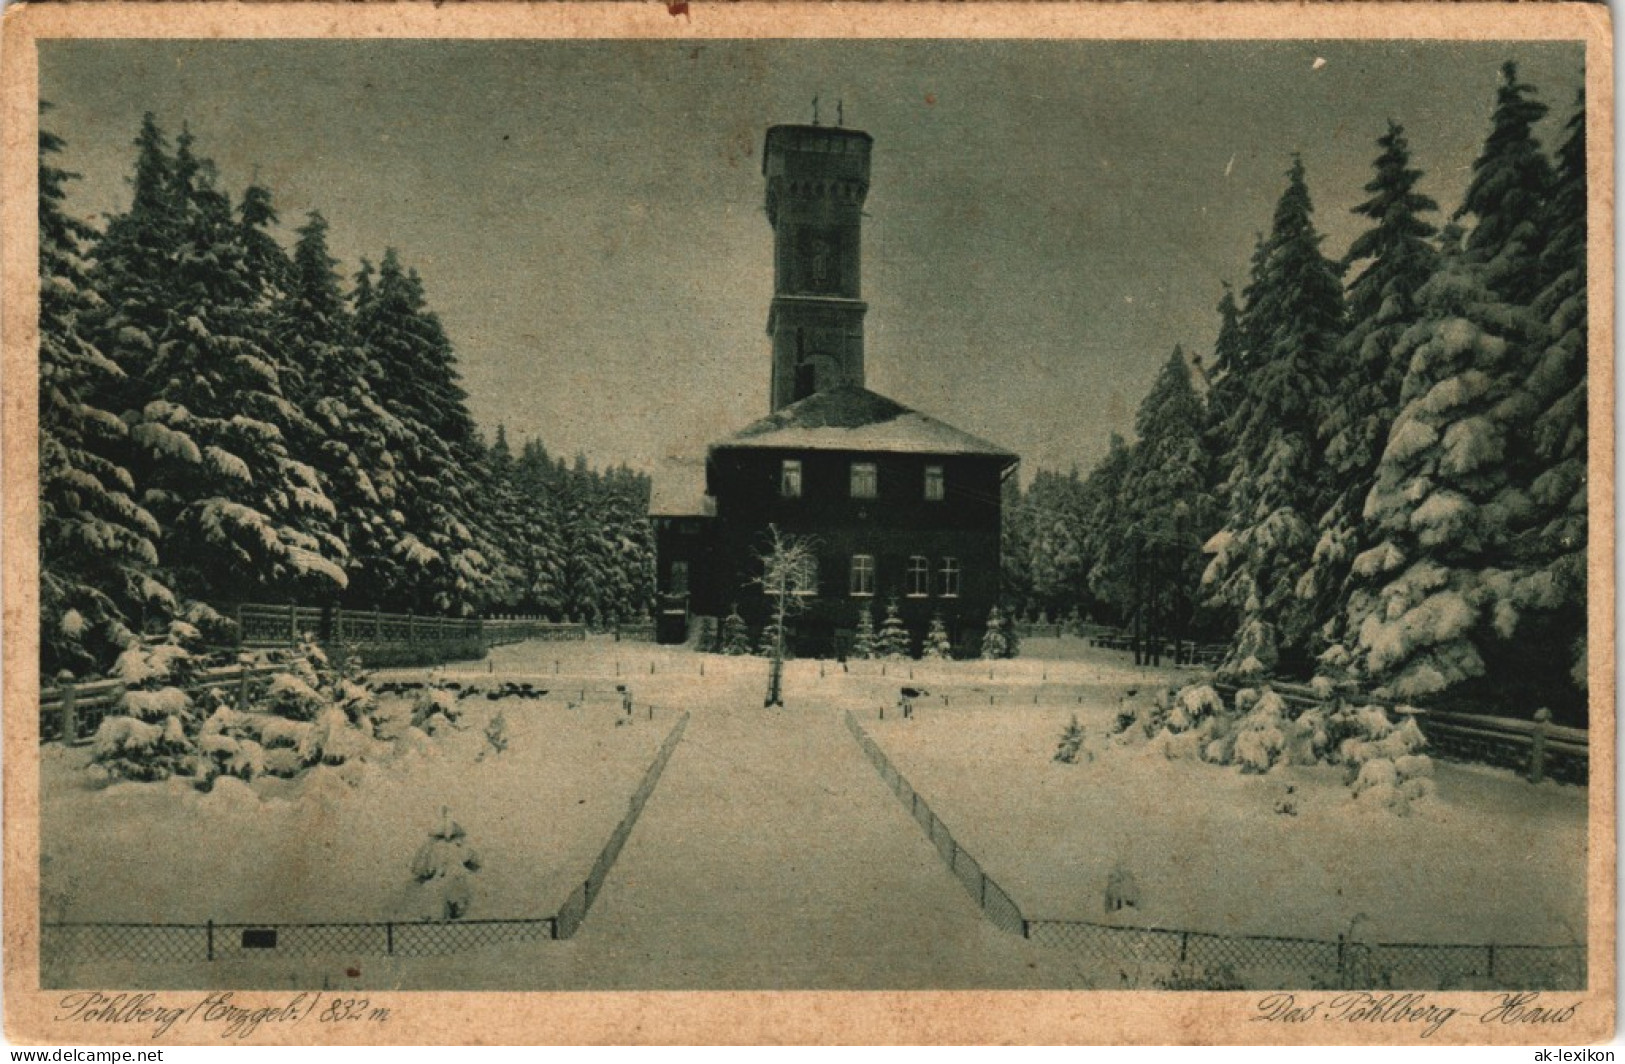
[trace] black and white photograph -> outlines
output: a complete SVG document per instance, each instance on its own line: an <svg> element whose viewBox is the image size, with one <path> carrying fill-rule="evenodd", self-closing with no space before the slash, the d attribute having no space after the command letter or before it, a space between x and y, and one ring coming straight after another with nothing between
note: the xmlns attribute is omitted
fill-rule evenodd
<svg viewBox="0 0 1625 1064"><path fill-rule="evenodd" d="M34 389L37 463L9 462L7 568L30 567L8 609L8 778L28 762L27 872L30 969L60 1025L119 1010L110 986L184 1003L213 991L257 992L390 1039L394 991L983 991L1141 992L1171 1004L1214 990L1253 1035L1301 1010L1410 1009L1396 1030L1317 1025L1317 1038L1544 1039L1553 1033L1442 1015L1454 995L1543 1019L1583 1000L1585 1030L1611 1030L1613 973L1612 357L1612 302L1593 274L1612 268L1611 101L1595 94L1596 32L1458 36L698 36L706 9L647 4L659 33L476 38L42 34L27 167L39 223L30 325L6 330L7 391ZM157 1012L98 1039L215 1038L199 1015Z"/></svg>

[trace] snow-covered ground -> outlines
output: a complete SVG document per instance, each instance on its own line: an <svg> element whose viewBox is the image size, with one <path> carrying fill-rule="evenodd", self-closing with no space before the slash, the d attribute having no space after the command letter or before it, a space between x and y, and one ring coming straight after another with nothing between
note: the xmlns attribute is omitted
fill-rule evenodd
<svg viewBox="0 0 1625 1064"><path fill-rule="evenodd" d="M83 771L89 748L44 747L42 773L42 911L46 921L221 922L378 921L420 919L435 907L409 875L410 863L447 806L483 862L473 881L472 918L550 917L592 864L678 714L673 711L619 725L620 709L607 703L570 711L563 700L465 699L463 729L431 740L428 749L377 763L319 767L293 781L263 776L251 786L229 778L205 794L180 781L93 786ZM509 747L500 754L476 760L485 748L484 725L499 710L507 720Z"/></svg>
<svg viewBox="0 0 1625 1064"><path fill-rule="evenodd" d="M1440 766L1438 797L1409 820L1352 810L1338 773L1297 770L1299 816L1271 813L1283 776L1258 777L1129 749L1070 767L1049 760L1066 720L1076 711L1096 747L1122 691L1178 682L1191 671L1135 669L1121 653L1088 649L1081 640L1029 640L1022 659L989 663L789 662L783 709L763 709L767 662L599 638L583 643L529 643L495 649L489 661L446 668L447 680L485 685L528 680L552 692L534 705L468 699L468 727L419 761L366 768L352 789L338 780L266 785L266 794L187 795L158 784L90 790L74 770L83 752L45 749L46 919L386 920L410 903L408 864L447 804L486 862L477 879L472 917L551 916L609 836L642 772L683 709L693 718L576 938L516 944L439 957L273 957L166 966L95 963L56 973L63 985L221 986L451 989L1112 987L1117 971L997 930L980 913L841 724L850 708L1029 917L1102 919L1102 887L1117 860L1133 869L1143 900L1130 921L1218 931L1335 936L1361 910L1377 922L1373 934L1388 940L1562 942L1583 929L1584 790L1525 784L1501 772ZM513 745L497 760L477 763L484 715L504 705ZM901 686L927 689L909 723L894 712ZM617 684L631 688L637 723L620 727Z"/></svg>
<svg viewBox="0 0 1625 1064"><path fill-rule="evenodd" d="M1123 748L1105 740L1115 708L1109 701L1001 709L921 706L911 721L864 719L861 723L960 841L1031 918L1087 920L1238 934L1336 938L1363 912L1372 938L1393 942L1562 944L1584 941L1586 789L1547 783L1534 787L1505 770L1441 763L1436 766L1437 792L1403 816L1353 800L1340 767L1280 767L1263 776L1165 755L1154 740ZM1075 712L1095 759L1064 765L1051 760L1061 733ZM1106 913L1106 878L1118 865L1128 870L1139 887L1139 907ZM1296 816L1274 811L1292 785Z"/></svg>

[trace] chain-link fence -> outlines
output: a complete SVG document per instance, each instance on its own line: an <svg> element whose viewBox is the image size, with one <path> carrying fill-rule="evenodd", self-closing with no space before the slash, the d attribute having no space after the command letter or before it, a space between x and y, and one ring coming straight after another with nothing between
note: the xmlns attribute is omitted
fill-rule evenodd
<svg viewBox="0 0 1625 1064"><path fill-rule="evenodd" d="M911 814L930 839L944 862L972 898L995 925L1014 934L1023 934L1025 922L1013 899L987 875L976 860L958 844L949 830L861 727L849 710L845 716L847 726L881 777Z"/></svg>
<svg viewBox="0 0 1625 1064"><path fill-rule="evenodd" d="M574 935L597 897L622 848L659 780L689 721L689 713L685 711L677 724L666 738L631 799L627 813L619 823L595 862L586 879L572 892L556 916L555 937L565 939Z"/></svg>
<svg viewBox="0 0 1625 1064"><path fill-rule="evenodd" d="M268 955L311 957L398 956L431 956L555 937L555 917L540 918L409 922L256 924L206 922L202 924L54 923L41 925L41 964L71 964L98 961L127 961L151 964L179 964Z"/></svg>
<svg viewBox="0 0 1625 1064"><path fill-rule="evenodd" d="M910 811L950 869L997 927L1040 943L1078 953L1101 966L1162 980L1164 985L1183 985L1180 980L1213 989L1275 989L1280 988L1569 990L1587 986L1585 946L1378 944L1273 936L1222 935L1196 931L1065 920L1027 919L1013 898L985 873L860 725L853 713L846 713L847 726L883 780Z"/></svg>

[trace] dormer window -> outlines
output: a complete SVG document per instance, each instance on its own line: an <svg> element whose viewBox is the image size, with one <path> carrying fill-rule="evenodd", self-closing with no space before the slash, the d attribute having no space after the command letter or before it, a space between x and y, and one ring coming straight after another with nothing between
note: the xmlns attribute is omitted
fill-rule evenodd
<svg viewBox="0 0 1625 1064"><path fill-rule="evenodd" d="M925 467L924 484L924 497L926 501L943 501L945 496L945 481L944 468L940 465L929 465Z"/></svg>
<svg viewBox="0 0 1625 1064"><path fill-rule="evenodd" d="M780 487L780 496L786 498L800 498L802 494L802 463L798 460L787 460L782 461Z"/></svg>
<svg viewBox="0 0 1625 1064"><path fill-rule="evenodd" d="M851 464L850 497L857 499L874 499L877 495L877 466L871 462L855 462Z"/></svg>

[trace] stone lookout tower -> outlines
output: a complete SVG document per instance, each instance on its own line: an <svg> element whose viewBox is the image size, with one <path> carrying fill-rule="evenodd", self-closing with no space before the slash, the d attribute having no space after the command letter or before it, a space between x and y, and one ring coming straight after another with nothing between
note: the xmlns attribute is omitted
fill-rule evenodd
<svg viewBox="0 0 1625 1064"><path fill-rule="evenodd" d="M769 413L839 384L864 386L864 319L867 308L861 297L861 218L869 186L872 137L863 131L815 125L777 125L767 131L763 158L767 218L773 229L775 293L769 310L767 328L772 347Z"/></svg>

